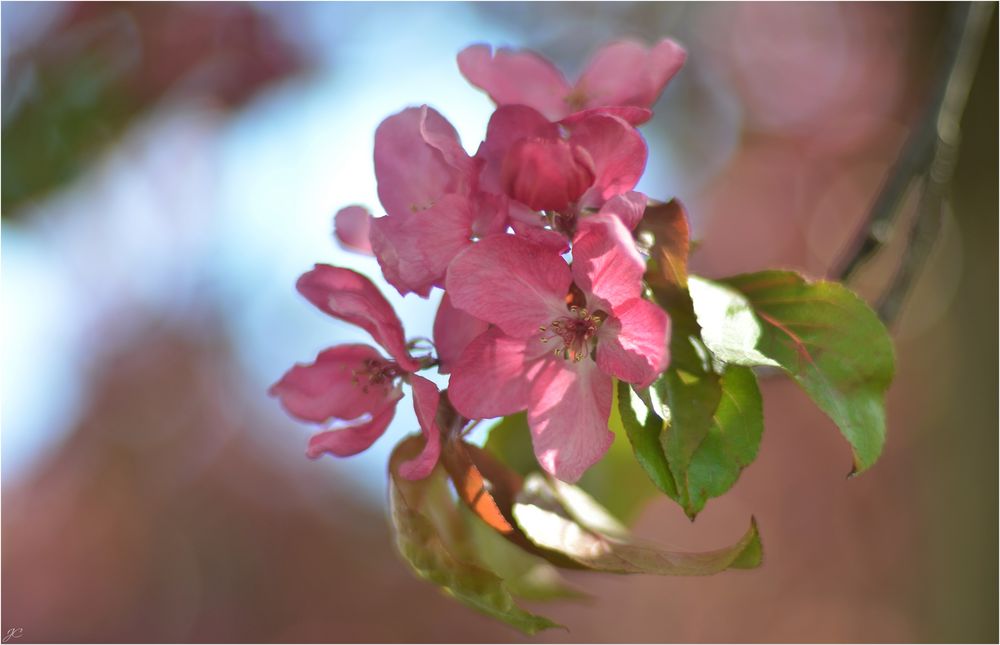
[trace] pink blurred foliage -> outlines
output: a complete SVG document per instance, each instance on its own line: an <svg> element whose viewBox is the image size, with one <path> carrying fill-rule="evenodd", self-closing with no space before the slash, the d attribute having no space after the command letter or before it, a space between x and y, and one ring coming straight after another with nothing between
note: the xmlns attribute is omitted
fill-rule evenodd
<svg viewBox="0 0 1000 645"><path fill-rule="evenodd" d="M719 37L699 39L699 52L705 55L704 65L728 80L739 97L744 121L743 141L723 169L706 184L692 200L698 238L713 240L693 256L695 267L717 276L775 265L796 267L815 277L824 277L870 206L883 174L901 151L909 123L920 114L921 98L928 90L926 78L915 79L909 72L917 37L910 6L891 7L880 4L800 4L748 3L725 8L707 8L699 17L700 34L712 33ZM865 174L859 181L835 181L843 177L859 176Z"/></svg>
<svg viewBox="0 0 1000 645"><path fill-rule="evenodd" d="M283 452L261 438L274 434L274 417L260 412L260 396L244 387L220 326L210 321L171 332L148 319L143 336L121 347L93 374L94 392L88 407L67 440L44 460L29 478L3 489L3 623L24 627L23 642L106 642L164 640L203 642L336 641L398 641L433 639L438 627L426 617L450 612L451 633L455 639L474 640L492 632L499 639L505 633L474 614L453 611L450 600L428 592L396 558L379 512L358 498L357 489L319 464L308 468L299 451Z"/></svg>
<svg viewBox="0 0 1000 645"><path fill-rule="evenodd" d="M212 97L225 106L234 107L243 103L259 89L302 68L304 61L302 55L276 33L271 23L250 5L239 3L207 3L197 2L172 5L157 3L74 3L60 30L72 33L112 19L130 33L136 47L137 66L125 79L126 90L144 105L162 99L167 92Z"/></svg>

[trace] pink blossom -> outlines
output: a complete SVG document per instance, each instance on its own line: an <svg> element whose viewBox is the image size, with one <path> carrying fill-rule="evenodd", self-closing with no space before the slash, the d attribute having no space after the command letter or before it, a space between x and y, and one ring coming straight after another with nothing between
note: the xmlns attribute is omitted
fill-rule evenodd
<svg viewBox="0 0 1000 645"><path fill-rule="evenodd" d="M315 458L326 452L342 457L353 455L366 449L383 434L394 416L396 405L403 395L397 383L401 371L397 365L381 356L375 348L365 345L342 345L322 351L312 364L295 364L270 390L270 395L278 397L288 413L301 420L325 425L332 420L346 422L342 427L318 433L311 438L307 452L309 458Z"/></svg>
<svg viewBox="0 0 1000 645"><path fill-rule="evenodd" d="M408 380L413 388L414 407L426 441L424 452L409 465L404 476L416 478L426 476L437 462L440 446L439 429L434 418L440 395L433 383L413 373L422 365L407 352L402 325L389 304L371 281L362 275L348 269L318 264L298 280L297 289L313 304L330 315L363 328L390 354L390 358L383 357L374 347L362 344L341 345L322 351L312 364L295 364L270 390L270 394L278 397L288 413L303 421L326 425L332 421L341 422L339 427L317 433L310 439L307 455L313 459L325 452L342 457L353 455L366 449L383 434L394 416L396 405L402 397L401 381Z"/></svg>
<svg viewBox="0 0 1000 645"><path fill-rule="evenodd" d="M517 233L527 233L526 227L547 225L572 236L577 216L585 211L600 209L608 200L631 192L645 168L647 148L641 134L627 122L615 116L593 113L561 128L532 108L520 105L498 107L489 121L486 138L475 156L483 165L478 184L485 190L501 192L516 202L509 205L508 214ZM531 211L547 211L558 214L560 222L547 222Z"/></svg>
<svg viewBox="0 0 1000 645"><path fill-rule="evenodd" d="M371 220L370 243L387 280L402 294L413 292L427 298L432 287L441 283L451 258L476 238L502 231L506 224L506 204L499 196L484 194L476 187L481 161L470 158L463 148L453 127L436 110L424 106L405 110L384 120L375 134L375 168L379 196L387 216Z"/></svg>
<svg viewBox="0 0 1000 645"><path fill-rule="evenodd" d="M537 111L525 106L500 107L491 118L486 139L473 159L465 153L453 128L441 115L426 106L407 109L384 120L376 132L375 163L380 198L388 215L363 222L370 224L369 242L386 278L401 294L413 292L426 298L433 286L442 286L447 267L454 257L475 240L504 230L511 223L516 232L547 246L566 248L565 237L573 234L576 219L581 212L597 210L614 197L630 193L645 167L647 148L642 136L627 121L605 114L589 114L561 128ZM544 217L558 217L558 221L547 221ZM345 229L353 222L344 220Z"/></svg>
<svg viewBox="0 0 1000 645"><path fill-rule="evenodd" d="M490 418L527 409L535 453L543 469L566 481L575 481L606 452L614 436L608 430L613 377L645 388L667 365L668 318L661 309L641 297L644 264L625 225L616 217L606 214L583 219L574 239L572 267L567 264L556 251L518 236L497 235L486 239L458 254L447 271L446 286L452 305L493 326L470 343L452 369L448 398L459 412L468 418Z"/></svg>
<svg viewBox="0 0 1000 645"><path fill-rule="evenodd" d="M375 132L374 164L379 198L388 215L395 216L423 211L435 203L444 193L467 193L476 172L475 164L462 147L456 131L446 119L434 109L425 105L406 109L383 120Z"/></svg>
<svg viewBox="0 0 1000 645"><path fill-rule="evenodd" d="M601 111L613 114L633 124L639 124L651 118L651 108L669 81L683 65L686 55L684 49L672 40L664 39L651 47L629 40L615 41L597 51L575 84L571 85L553 64L535 52L502 48L493 52L488 45L472 45L458 54L458 64L461 72L473 85L487 92L498 106L523 105L533 108L552 121L576 118L580 112Z"/></svg>

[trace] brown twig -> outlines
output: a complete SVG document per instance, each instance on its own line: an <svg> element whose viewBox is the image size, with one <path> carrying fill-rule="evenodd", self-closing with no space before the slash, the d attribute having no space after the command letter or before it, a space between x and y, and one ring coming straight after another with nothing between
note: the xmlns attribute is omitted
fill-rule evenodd
<svg viewBox="0 0 1000 645"><path fill-rule="evenodd" d="M881 318L888 323L895 319L912 284L932 248L940 227L943 211L947 207L960 142L960 125L982 49L983 40L992 15L993 2L973 2L955 6L948 31L949 37L936 91L924 119L908 140L899 158L890 171L863 225L834 275L841 280L848 280L886 244L900 206L912 186L919 185L921 192L904 257L876 306Z"/></svg>

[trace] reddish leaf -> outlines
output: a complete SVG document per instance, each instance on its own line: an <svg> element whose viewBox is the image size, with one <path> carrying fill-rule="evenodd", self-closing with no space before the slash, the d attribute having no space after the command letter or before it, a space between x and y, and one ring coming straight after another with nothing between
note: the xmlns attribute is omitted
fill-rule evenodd
<svg viewBox="0 0 1000 645"><path fill-rule="evenodd" d="M687 268L690 240L690 232L686 213L681 203L677 199L664 203L653 203L647 207L639 227L641 241L643 237L652 238L646 240L653 265L645 278L653 288L682 290L687 288Z"/></svg>

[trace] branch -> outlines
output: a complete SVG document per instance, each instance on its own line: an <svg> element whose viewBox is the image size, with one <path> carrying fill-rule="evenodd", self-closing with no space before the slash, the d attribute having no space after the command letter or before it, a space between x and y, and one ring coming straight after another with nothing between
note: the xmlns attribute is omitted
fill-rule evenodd
<svg viewBox="0 0 1000 645"><path fill-rule="evenodd" d="M940 227L943 209L947 206L960 140L960 124L979 59L986 30L991 18L993 3L965 3L952 12L946 56L939 75L938 88L920 125L911 135L883 185L862 227L840 266L834 273L841 280L847 280L886 244L899 208L910 188L918 183L922 185L915 221L909 235L908 245L899 267L877 305L880 316L886 323L894 320L912 283L930 252Z"/></svg>

